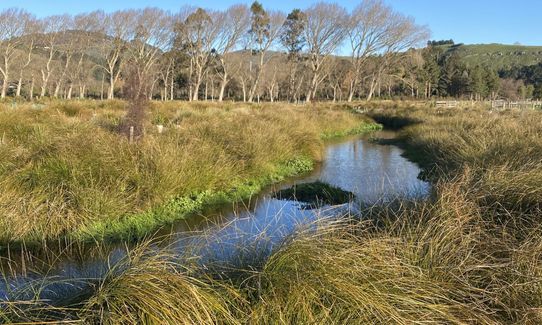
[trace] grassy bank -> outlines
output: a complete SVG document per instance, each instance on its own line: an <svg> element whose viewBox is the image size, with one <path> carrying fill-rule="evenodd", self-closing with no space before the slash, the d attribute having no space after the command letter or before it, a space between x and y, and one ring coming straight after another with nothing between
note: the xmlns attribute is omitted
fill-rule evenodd
<svg viewBox="0 0 542 325"><path fill-rule="evenodd" d="M245 105L198 103L154 103L149 110L145 137L134 144L116 132L125 111L124 102L75 101L34 103L4 104L0 111L0 192L0 241L2 245L21 243L37 243L59 238L74 240L101 240L105 238L127 239L144 235L160 226L210 205L241 200L255 194L268 184L311 170L314 162L320 158L323 138L365 131L374 127L370 120L340 108L314 107L285 107L281 105ZM156 124L164 125L165 131L159 135Z"/></svg>
<svg viewBox="0 0 542 325"><path fill-rule="evenodd" d="M51 306L39 301L9 304L0 309L0 316L9 321L44 321L67 320L109 324L161 323L250 324L540 324L542 320L542 245L541 207L542 161L542 112L491 112L483 108L438 111L433 109L396 106L372 112L383 123L409 120L400 134L401 145L407 150L406 154L421 163L434 184L434 197L428 202L396 202L385 207L372 207L360 216L344 216L334 221L323 221L300 228L279 245L265 261L244 258L232 265L220 263L198 263L198 255L191 251L185 256L171 256L168 250L149 253L149 248L143 246L133 251L119 269L92 286L87 295L60 306Z"/></svg>

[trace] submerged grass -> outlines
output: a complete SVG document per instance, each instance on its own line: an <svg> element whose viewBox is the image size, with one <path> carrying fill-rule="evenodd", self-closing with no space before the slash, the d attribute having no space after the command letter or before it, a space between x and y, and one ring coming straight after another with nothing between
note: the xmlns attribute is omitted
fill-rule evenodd
<svg viewBox="0 0 542 325"><path fill-rule="evenodd" d="M296 184L290 188L284 189L274 193L274 197L279 199L286 200L298 201L308 205L311 207L317 207L325 205L335 205L348 203L354 199L354 194L352 193L319 181L315 181L317 182Z"/></svg>

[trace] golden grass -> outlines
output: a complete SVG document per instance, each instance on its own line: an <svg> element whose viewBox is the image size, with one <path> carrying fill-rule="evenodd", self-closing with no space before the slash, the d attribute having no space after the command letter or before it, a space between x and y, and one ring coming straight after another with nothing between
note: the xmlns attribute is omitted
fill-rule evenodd
<svg viewBox="0 0 542 325"><path fill-rule="evenodd" d="M320 158L322 143L320 137L322 133L354 129L371 121L343 109L273 105L236 106L225 104L154 103L149 109L146 137L133 145L115 131L124 113L122 102L105 102L85 101L65 102L47 102L43 108L32 108L28 103L17 109L5 108L0 111L0 136L4 139L0 149L0 243L42 241L70 235L84 238L122 235L123 239L142 235L152 229L202 205L204 201L235 200L252 194L264 185L288 175L311 168L307 164ZM153 123L163 123L167 131L159 135ZM304 162L302 166L295 165L295 161Z"/></svg>
<svg viewBox="0 0 542 325"><path fill-rule="evenodd" d="M129 256L110 271L108 275L99 284L91 298L85 301L78 313L81 322L95 324L217 324L221 323L234 324L240 324L236 317L243 302L242 297L234 290L226 286L212 285L207 281L193 277L187 269L173 261L173 257L164 252L160 252L149 255L147 245L143 245L131 252Z"/></svg>
<svg viewBox="0 0 542 325"><path fill-rule="evenodd" d="M380 120L404 118L420 122L401 131L401 138L409 156L423 164L434 183L434 195L428 202L396 202L385 207L371 207L360 216L346 216L305 226L288 238L264 261L244 261L245 269L236 270L237 278L213 272L222 268L198 264L198 256L176 259L167 253L144 246L137 250L114 272L110 273L80 305L69 307L77 310L75 319L98 323L160 324L167 323L282 324L538 324L542 321L542 228L540 224L542 140L541 112L490 112L482 108L439 112L423 108L399 108L378 112Z"/></svg>

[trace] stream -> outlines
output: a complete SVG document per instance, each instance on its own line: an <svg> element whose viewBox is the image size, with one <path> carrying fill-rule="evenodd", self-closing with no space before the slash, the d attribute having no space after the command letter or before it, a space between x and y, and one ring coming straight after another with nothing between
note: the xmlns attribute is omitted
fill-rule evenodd
<svg viewBox="0 0 542 325"><path fill-rule="evenodd" d="M360 136L355 136L327 142L322 162L309 174L270 186L249 201L229 205L190 217L160 231L155 237L165 238L156 246L166 246L181 256L186 254L200 256L200 263L223 261L235 265L256 252L264 259L272 252L274 247L299 227L312 224L321 218L331 218L357 212L360 206L384 204L398 198L415 199L425 199L430 193L432 185L419 179L420 168L402 156L403 151L396 146L378 144L370 138L392 139L396 134L389 131L379 131ZM126 245L107 245L98 252L81 254L77 257L61 253L52 263L49 259L46 270L28 261L8 269L2 263L3 271L10 275L0 280L0 300L29 300L36 294L32 288L41 288L40 297L54 302L77 295L87 288L89 281L97 282L120 260L126 256ZM274 198L273 194L279 190L286 189L298 184L310 183L320 181L354 194L351 203L313 208L308 208L299 202Z"/></svg>

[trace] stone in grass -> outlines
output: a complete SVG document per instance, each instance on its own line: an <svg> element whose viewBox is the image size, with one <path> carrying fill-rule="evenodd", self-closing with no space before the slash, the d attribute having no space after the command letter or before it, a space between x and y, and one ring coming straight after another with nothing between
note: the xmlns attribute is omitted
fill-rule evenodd
<svg viewBox="0 0 542 325"><path fill-rule="evenodd" d="M323 182L318 181L311 183L304 183L295 185L291 187L274 193L272 197L283 200L297 201L303 203L303 208L310 208L328 205L336 205L348 203L353 200L354 194L348 191L346 191Z"/></svg>

